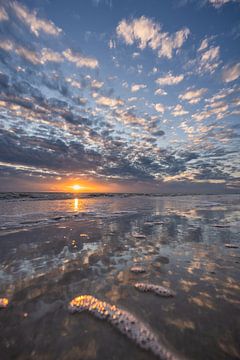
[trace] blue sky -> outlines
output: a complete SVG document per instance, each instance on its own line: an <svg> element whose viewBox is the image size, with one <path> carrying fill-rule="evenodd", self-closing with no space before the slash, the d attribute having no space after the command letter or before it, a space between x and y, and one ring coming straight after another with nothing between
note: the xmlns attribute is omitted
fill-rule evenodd
<svg viewBox="0 0 240 360"><path fill-rule="evenodd" d="M237 190L239 186L240 67L240 2L231 0L101 0L83 1L29 0L25 1L0 1L0 190L59 190L66 183L81 183L98 184L100 189L115 191L191 192Z"/></svg>

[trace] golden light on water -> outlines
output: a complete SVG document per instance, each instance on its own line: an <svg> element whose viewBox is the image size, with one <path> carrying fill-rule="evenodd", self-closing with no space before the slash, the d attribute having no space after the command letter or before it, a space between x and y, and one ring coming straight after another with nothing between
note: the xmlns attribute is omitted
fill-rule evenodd
<svg viewBox="0 0 240 360"><path fill-rule="evenodd" d="M74 200L74 209L75 211L78 210L79 206L79 200L80 199L76 198Z"/></svg>

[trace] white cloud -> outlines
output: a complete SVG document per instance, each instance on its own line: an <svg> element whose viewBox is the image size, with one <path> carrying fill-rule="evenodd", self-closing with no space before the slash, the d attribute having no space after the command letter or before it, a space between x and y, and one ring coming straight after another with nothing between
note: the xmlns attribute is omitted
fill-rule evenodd
<svg viewBox="0 0 240 360"><path fill-rule="evenodd" d="M94 79L93 81L92 79L91 86L93 89L99 89L103 87L104 83L104 82L99 81Z"/></svg>
<svg viewBox="0 0 240 360"><path fill-rule="evenodd" d="M98 97L100 95L96 92L93 92L91 95L94 99Z"/></svg>
<svg viewBox="0 0 240 360"><path fill-rule="evenodd" d="M11 41L7 39L0 41L0 48L6 51L12 51L14 48L14 43Z"/></svg>
<svg viewBox="0 0 240 360"><path fill-rule="evenodd" d="M119 105L123 105L124 104L123 100L119 99L115 99L104 96L101 96L97 98L96 103L100 105L111 107L115 107Z"/></svg>
<svg viewBox="0 0 240 360"><path fill-rule="evenodd" d="M143 89L147 87L147 85L143 84L133 84L131 87L131 92L136 92L140 90L141 89Z"/></svg>
<svg viewBox="0 0 240 360"><path fill-rule="evenodd" d="M206 39L202 40L202 41L198 50L198 51L202 51L206 49L208 46L208 39Z"/></svg>
<svg viewBox="0 0 240 360"><path fill-rule="evenodd" d="M128 97L128 102L131 102L136 101L139 99L136 97L130 97L129 99Z"/></svg>
<svg viewBox="0 0 240 360"><path fill-rule="evenodd" d="M71 49L68 49L62 52L65 58L69 61L73 63L78 67L88 67L93 69L99 66L98 61L98 60L94 59L96 58L86 57L78 53L73 53Z"/></svg>
<svg viewBox="0 0 240 360"><path fill-rule="evenodd" d="M164 34L163 39L162 37L161 45L158 52L159 57L164 56L162 57L172 58L172 54L174 49L178 49L182 47L183 44L188 37L190 33L190 31L188 28L184 28L184 29L178 31L173 35L169 36Z"/></svg>
<svg viewBox="0 0 240 360"><path fill-rule="evenodd" d="M24 58L28 61L36 65L41 63L41 55L40 57L37 53L22 46L16 45L13 41L6 39L0 42L0 48L8 52L13 51L18 55Z"/></svg>
<svg viewBox="0 0 240 360"><path fill-rule="evenodd" d="M236 64L230 67L224 69L222 77L223 77L223 81L229 83L227 82L231 82L237 79L240 75L240 63L236 63Z"/></svg>
<svg viewBox="0 0 240 360"><path fill-rule="evenodd" d="M157 90L153 93L156 95L163 96L167 95L167 92L164 90L160 88L159 89L155 89Z"/></svg>
<svg viewBox="0 0 240 360"><path fill-rule="evenodd" d="M177 104L174 108L172 112L172 115L176 117L177 116L182 116L188 114L188 111L184 110L182 106L183 105Z"/></svg>
<svg viewBox="0 0 240 360"><path fill-rule="evenodd" d="M4 8L0 7L0 21L7 21L9 18L7 13L6 12Z"/></svg>
<svg viewBox="0 0 240 360"><path fill-rule="evenodd" d="M179 83L184 79L184 75L182 74L175 76L170 72L168 74L155 80L156 83L161 86L170 85L174 85Z"/></svg>
<svg viewBox="0 0 240 360"><path fill-rule="evenodd" d="M63 60L62 55L57 52L52 51L52 50L47 48L43 48L41 51L41 63L50 62L62 62Z"/></svg>
<svg viewBox="0 0 240 360"><path fill-rule="evenodd" d="M134 52L132 55L133 60L134 59L140 56L140 53L138 52Z"/></svg>
<svg viewBox="0 0 240 360"><path fill-rule="evenodd" d="M188 28L184 28L171 35L166 32L162 32L160 24L156 23L150 19L143 16L142 17L128 21L124 19L119 23L116 29L117 35L123 39L127 45L133 45L135 41L141 50L142 50L148 46L153 50L157 51L159 57L163 57L172 58L173 50L181 48L183 44L190 34L190 30Z"/></svg>
<svg viewBox="0 0 240 360"><path fill-rule="evenodd" d="M162 113L163 114L165 110L164 105L159 103L158 103L154 105L156 111Z"/></svg>
<svg viewBox="0 0 240 360"><path fill-rule="evenodd" d="M108 45L110 49L115 48L116 48L116 44L114 40L110 39Z"/></svg>
<svg viewBox="0 0 240 360"><path fill-rule="evenodd" d="M208 50L204 52L201 56L201 61L205 63L210 62L218 58L219 56L220 47L218 46L214 47L212 47Z"/></svg>
<svg viewBox="0 0 240 360"><path fill-rule="evenodd" d="M214 6L215 8L219 8L221 7L227 3L228 3L232 1L233 2L239 2L239 0L208 0L210 4Z"/></svg>
<svg viewBox="0 0 240 360"><path fill-rule="evenodd" d="M79 82L76 80L70 77L69 77L65 79L67 82L71 84L71 86L72 86L79 89L81 88L81 86L80 82Z"/></svg>
<svg viewBox="0 0 240 360"><path fill-rule="evenodd" d="M13 2L12 4L12 8L13 8L18 18L25 23L36 36L39 36L39 32L41 31L49 35L51 35L55 36L59 35L62 30L54 25L51 21L46 20L37 18L37 14L36 11L30 12L26 7L22 5L17 2Z"/></svg>
<svg viewBox="0 0 240 360"><path fill-rule="evenodd" d="M237 90L234 88L224 88L222 89L217 93L210 98L206 99L206 102L211 103L221 100L225 98L235 92Z"/></svg>
<svg viewBox="0 0 240 360"><path fill-rule="evenodd" d="M41 63L41 59L38 55L38 54L33 51L30 50L21 46L19 46L15 48L15 52L20 56L24 58L28 61L36 65Z"/></svg>
<svg viewBox="0 0 240 360"><path fill-rule="evenodd" d="M218 46L214 47L211 47L207 50L201 53L201 56L198 65L198 72L201 74L208 72L210 73L214 73L217 68L220 64L219 59L220 51L220 47Z"/></svg>
<svg viewBox="0 0 240 360"><path fill-rule="evenodd" d="M200 88L202 89L192 90L187 91L184 93L179 95L179 98L182 100L188 101L190 104L194 104L198 103L201 99L203 94L207 92L207 89L205 88Z"/></svg>
<svg viewBox="0 0 240 360"><path fill-rule="evenodd" d="M227 115L227 111L229 106L226 103L222 102L217 102L217 103L209 105L204 108L204 110L200 112L196 113L192 115L192 118L197 121L201 121L206 119L212 116L216 117L217 120L219 120L223 118ZM210 105L211 109L209 109L209 107Z"/></svg>
<svg viewBox="0 0 240 360"><path fill-rule="evenodd" d="M122 122L126 125L129 126L133 126L135 127L136 125L140 126L144 126L145 122L145 119L134 114L131 110L127 110L127 111L123 109L116 109L115 112L116 115L120 120ZM136 136L136 132L134 130L134 136Z"/></svg>

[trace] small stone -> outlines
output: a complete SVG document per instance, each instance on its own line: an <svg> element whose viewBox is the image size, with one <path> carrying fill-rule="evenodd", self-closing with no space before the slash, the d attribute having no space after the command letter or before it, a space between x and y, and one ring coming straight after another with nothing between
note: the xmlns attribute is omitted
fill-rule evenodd
<svg viewBox="0 0 240 360"><path fill-rule="evenodd" d="M0 309L4 309L8 307L9 303L9 300L6 298L0 298Z"/></svg>
<svg viewBox="0 0 240 360"><path fill-rule="evenodd" d="M131 268L130 271L134 273L142 273L146 272L146 269L140 266L135 266Z"/></svg>
<svg viewBox="0 0 240 360"><path fill-rule="evenodd" d="M132 235L133 237L141 239L145 239L147 237L144 235L139 233L133 232Z"/></svg>
<svg viewBox="0 0 240 360"><path fill-rule="evenodd" d="M233 248L234 249L239 248L239 246L234 244L225 244L225 247L228 248Z"/></svg>

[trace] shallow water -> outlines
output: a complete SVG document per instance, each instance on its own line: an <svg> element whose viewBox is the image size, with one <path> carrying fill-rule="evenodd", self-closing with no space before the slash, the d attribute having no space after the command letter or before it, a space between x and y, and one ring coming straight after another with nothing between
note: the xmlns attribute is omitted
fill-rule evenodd
<svg viewBox="0 0 240 360"><path fill-rule="evenodd" d="M177 353L189 359L240 359L239 336L240 332L240 245L239 239L240 217L240 197L236 195L217 196L155 197L108 198L28 201L0 201L0 217L2 229L0 233L0 297L7 296L10 300L9 309L0 311L0 349L1 359L128 359L139 360L154 359L154 355L141 349L105 322L101 321L86 313L70 315L67 309L68 302L78 294L89 294L113 304L132 313L147 325ZM140 293L133 285L137 282L148 282L169 287L177 293L174 298L163 298L150 293ZM143 266L147 272L137 274L130 272L132 265ZM234 244L239 248L227 248L224 244ZM136 234L146 235L138 238Z"/></svg>

